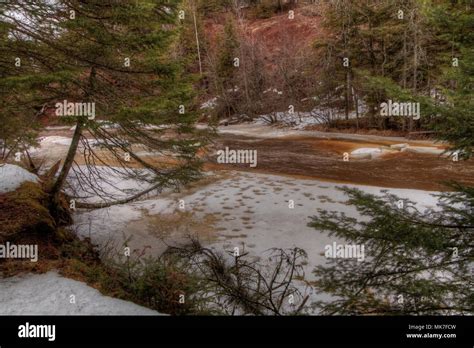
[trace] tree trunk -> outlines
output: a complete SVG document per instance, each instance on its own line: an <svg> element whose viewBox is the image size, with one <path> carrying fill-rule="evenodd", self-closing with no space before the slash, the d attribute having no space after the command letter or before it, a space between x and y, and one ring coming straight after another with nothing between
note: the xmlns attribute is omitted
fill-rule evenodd
<svg viewBox="0 0 474 348"><path fill-rule="evenodd" d="M352 93L354 102L354 106L356 115L356 126L357 132L359 129L359 106L358 97L356 92L354 89L354 87L352 87Z"/></svg>
<svg viewBox="0 0 474 348"><path fill-rule="evenodd" d="M402 80L402 84L404 89L408 88L407 87L407 32L405 28L404 32L403 51L403 63Z"/></svg>
<svg viewBox="0 0 474 348"><path fill-rule="evenodd" d="M418 57L419 43L418 30L418 26L416 22L416 15L417 14L413 13L413 36L414 34L413 41L413 83L412 87L414 92L416 92L418 86L417 83L418 67L419 61L418 63L419 58Z"/></svg>
<svg viewBox="0 0 474 348"><path fill-rule="evenodd" d="M197 47L197 51L199 66L200 75L202 76L202 66L200 49L200 45L198 33L196 17L196 10L195 5L194 3L193 11L194 27L195 31L196 43Z"/></svg>
<svg viewBox="0 0 474 348"><path fill-rule="evenodd" d="M346 73L346 84L345 103L345 119L348 120L349 120L350 102L351 97L350 96L350 73L349 68L347 68Z"/></svg>
<svg viewBox="0 0 474 348"><path fill-rule="evenodd" d="M76 123L76 128L63 166L60 173L51 190L51 195L57 197L65 183L66 179L74 161L74 160L81 136L82 132L82 121L79 117Z"/></svg>
<svg viewBox="0 0 474 348"><path fill-rule="evenodd" d="M74 133L71 144L68 151L64 164L58 177L50 192L56 202L58 202L59 194L63 187L73 163L76 154L80 139L82 134L83 122L86 122L82 116L77 119L75 132ZM85 92L84 97L86 99L88 99L92 92L95 86L95 82L96 72L94 67L92 67L89 75L88 88Z"/></svg>

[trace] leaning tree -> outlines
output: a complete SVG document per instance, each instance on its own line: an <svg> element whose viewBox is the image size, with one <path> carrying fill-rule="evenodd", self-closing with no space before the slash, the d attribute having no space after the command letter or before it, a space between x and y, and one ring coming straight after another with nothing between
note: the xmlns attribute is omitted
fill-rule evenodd
<svg viewBox="0 0 474 348"><path fill-rule="evenodd" d="M95 118L75 114L61 117L61 121L68 122L74 127L74 134L66 156L57 175L51 175L50 193L54 203L58 203L65 189L73 196L99 195L104 201L100 204L84 204L81 206L96 207L125 202L138 197L144 193L170 186L175 187L197 177L199 173L199 163L196 153L207 136L193 127L196 117L193 104L192 76L183 72L183 60L177 49L180 1L98 1L65 0L29 2L12 0L2 4L0 13L1 29L6 28L8 39L2 38L0 49L10 57L13 70L16 57L22 62L12 76L1 76L0 84L9 89L8 109L20 110L24 114L36 115L39 111L54 111L57 103L88 103L95 106ZM141 192L125 197L111 196L105 184L111 176L136 179L149 183ZM80 194L72 190L80 187ZM75 186L68 185L74 179ZM79 198L76 206L82 205ZM115 186L111 180L108 186Z"/></svg>

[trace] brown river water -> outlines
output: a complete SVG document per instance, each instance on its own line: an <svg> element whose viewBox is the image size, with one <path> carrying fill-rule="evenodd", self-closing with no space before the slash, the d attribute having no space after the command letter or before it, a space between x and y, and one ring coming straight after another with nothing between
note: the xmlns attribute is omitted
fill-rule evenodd
<svg viewBox="0 0 474 348"><path fill-rule="evenodd" d="M339 183L357 184L391 188L415 189L433 191L447 191L451 189L445 184L454 181L474 187L474 159L455 162L448 157L430 154L394 151L372 159L364 159L350 158L348 162L343 161L343 154L360 148L388 146L399 143L408 143L413 146L425 146L436 147L432 142L413 142L379 137L374 139L366 138L362 139L326 138L303 136L289 136L273 138L259 138L248 136L228 134L224 133L214 139L214 143L205 152L205 170L222 170L241 171L272 174L303 179L314 179ZM250 168L249 164L217 164L215 151L227 147L236 150L257 150L258 164L255 168ZM55 153L49 154L50 160L64 159L67 146L55 146ZM72 131L46 131L43 136L59 135L72 138ZM78 154L76 158L77 164L82 164L82 154ZM104 162L114 166L113 161L106 160L104 153ZM147 161L164 160L158 158L150 157Z"/></svg>
<svg viewBox="0 0 474 348"><path fill-rule="evenodd" d="M204 168L215 170L231 168L237 170L291 176L298 178L318 179L334 182L359 184L391 188L401 188L440 191L450 190L444 183L454 181L469 185L474 185L474 160L454 162L449 158L437 155L405 152L396 152L387 154L371 159L351 159L347 162L343 161L343 153L352 151L357 148L386 146L396 143L392 141L363 142L352 140L324 139L307 137L291 137L264 139L225 134L216 139L215 148L246 149L257 150L258 156L258 164L256 168L250 168L248 164L217 164L215 156L208 156L209 163Z"/></svg>

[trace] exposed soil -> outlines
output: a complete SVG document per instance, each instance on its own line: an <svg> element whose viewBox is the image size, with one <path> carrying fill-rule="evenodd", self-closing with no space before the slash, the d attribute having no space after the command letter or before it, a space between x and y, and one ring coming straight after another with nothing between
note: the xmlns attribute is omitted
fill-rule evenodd
<svg viewBox="0 0 474 348"><path fill-rule="evenodd" d="M243 29L246 36L260 43L266 68L273 68L275 63L279 61L282 51L286 45L294 46L300 49L310 46L316 38L323 36L322 21L322 16L311 15L307 9L299 8L294 14L294 18L290 19L287 11L265 19L252 19L243 21ZM211 50L217 50L218 37L223 34L226 18L222 16L217 16L211 19L207 19L204 24L207 39L210 45ZM294 38L297 38L297 44L290 44L294 42Z"/></svg>

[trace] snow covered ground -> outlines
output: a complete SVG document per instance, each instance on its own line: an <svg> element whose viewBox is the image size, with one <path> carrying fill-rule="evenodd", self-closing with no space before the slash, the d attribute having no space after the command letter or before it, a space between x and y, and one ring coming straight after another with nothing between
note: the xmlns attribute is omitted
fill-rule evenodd
<svg viewBox="0 0 474 348"><path fill-rule="evenodd" d="M13 277L0 280L0 315L162 315L162 314L136 304L102 295L99 291L81 282L65 278L54 272L49 272L44 274L31 274Z"/></svg>
<svg viewBox="0 0 474 348"><path fill-rule="evenodd" d="M19 166L11 164L0 164L0 193L4 193L16 190L22 183L27 181L34 182L38 182L38 177Z"/></svg>

